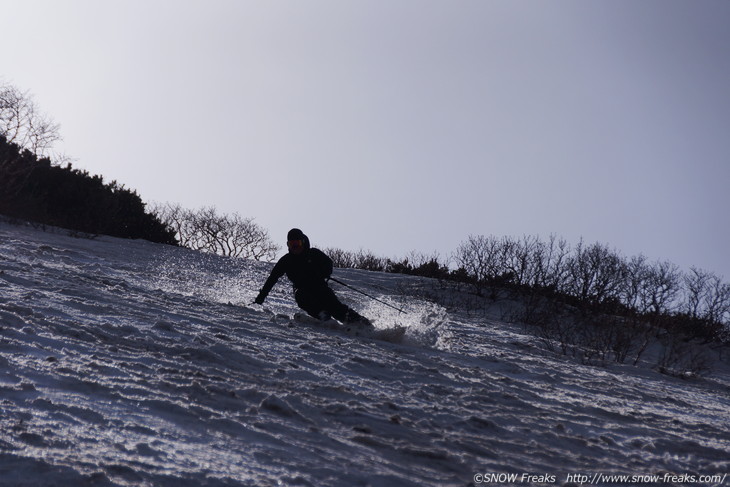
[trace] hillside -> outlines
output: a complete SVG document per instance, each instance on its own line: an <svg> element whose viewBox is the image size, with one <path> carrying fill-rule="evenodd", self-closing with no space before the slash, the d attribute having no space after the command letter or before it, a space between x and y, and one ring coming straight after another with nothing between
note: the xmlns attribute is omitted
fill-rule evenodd
<svg viewBox="0 0 730 487"><path fill-rule="evenodd" d="M219 257L170 246L104 237L89 241L0 222L0 486L99 485L144 486L463 486L483 484L559 485L589 482L599 485L729 485L725 476L730 470L730 375L727 364L718 362L711 376L688 380L663 375L645 366L586 366L548 352L522 326L505 322L499 309L480 315L448 310L408 291L428 284L421 278L338 269L335 277L407 309L405 316L342 287L335 290L382 328L398 324L408 327L403 343L365 340L289 320L296 310L284 279L275 288L264 308L250 305L272 264Z"/></svg>

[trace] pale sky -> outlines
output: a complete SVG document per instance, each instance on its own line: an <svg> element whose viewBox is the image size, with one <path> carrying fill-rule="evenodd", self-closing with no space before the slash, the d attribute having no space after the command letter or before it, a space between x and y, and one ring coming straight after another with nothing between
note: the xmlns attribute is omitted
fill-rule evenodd
<svg viewBox="0 0 730 487"><path fill-rule="evenodd" d="M56 149L76 159L75 165L137 190L145 201L175 202L191 208L210 205L256 219L282 245L289 227L301 227L318 246L370 250L379 255L400 257L412 250L448 255L470 235L560 235L575 244L579 239L607 244L627 255L644 254L652 260L669 260L686 269L693 265L730 277L730 3L726 0L473 0L234 0L0 0L0 80L30 92L41 109L61 125L63 140Z"/></svg>

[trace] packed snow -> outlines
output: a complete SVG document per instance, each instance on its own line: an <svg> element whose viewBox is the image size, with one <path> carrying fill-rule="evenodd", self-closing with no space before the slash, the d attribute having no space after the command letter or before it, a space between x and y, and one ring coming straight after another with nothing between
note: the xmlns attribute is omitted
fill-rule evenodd
<svg viewBox="0 0 730 487"><path fill-rule="evenodd" d="M406 336L398 343L360 338L290 319L297 310L284 277L263 306L251 305L272 264L197 253L182 248L104 237L89 239L0 222L0 486L422 486L519 485L730 485L730 381L727 364L718 358L714 371L705 377L685 379L663 375L648 366L611 365L589 366L547 351L525 326L507 321L503 303L492 303L481 313L442 306L422 296L430 281L421 278L337 269L335 277L407 311L402 313L337 284L331 285L346 302L374 320L378 328L406 326Z"/></svg>

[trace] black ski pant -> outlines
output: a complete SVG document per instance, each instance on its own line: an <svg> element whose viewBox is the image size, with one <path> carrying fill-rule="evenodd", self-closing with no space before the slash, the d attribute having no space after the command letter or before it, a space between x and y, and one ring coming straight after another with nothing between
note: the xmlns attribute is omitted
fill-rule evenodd
<svg viewBox="0 0 730 487"><path fill-rule="evenodd" d="M328 315L343 323L352 321L356 321L363 318L359 314L341 302L330 288L326 285L320 287L295 289L295 299L299 307L305 311L311 316L319 319L323 318L322 312Z"/></svg>

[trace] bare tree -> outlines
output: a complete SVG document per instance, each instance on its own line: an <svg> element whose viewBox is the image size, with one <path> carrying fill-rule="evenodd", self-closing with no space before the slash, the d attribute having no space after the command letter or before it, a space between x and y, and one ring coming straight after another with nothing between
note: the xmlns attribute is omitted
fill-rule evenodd
<svg viewBox="0 0 730 487"><path fill-rule="evenodd" d="M682 276L677 265L665 261L655 263L647 269L647 275L639 295L640 311L646 313L650 313L656 315L667 314L674 310L675 302L680 290Z"/></svg>
<svg viewBox="0 0 730 487"><path fill-rule="evenodd" d="M645 255L632 256L625 264L625 276L620 295L622 303L631 310L640 311L642 291L648 285L647 282L650 274Z"/></svg>
<svg viewBox="0 0 730 487"><path fill-rule="evenodd" d="M683 304L682 311L692 318L697 318L701 317L703 313L702 306L710 284L711 274L703 270L692 266L689 273L684 276L685 299Z"/></svg>
<svg viewBox="0 0 730 487"><path fill-rule="evenodd" d="M512 279L519 284L526 282L528 274L530 271L530 253L532 249L529 248L529 241L526 236L524 241L518 240L508 237L504 237L501 241L502 247L501 258L501 262L506 272L509 272Z"/></svg>
<svg viewBox="0 0 730 487"><path fill-rule="evenodd" d="M566 240L551 234L547 242L537 241L532 244L533 248L533 254L531 259L532 275L530 284L543 289L561 290L564 287L567 274L567 263L571 250L570 246Z"/></svg>
<svg viewBox="0 0 730 487"><path fill-rule="evenodd" d="M354 256L355 261L354 268L372 271L384 271L387 267L388 262L386 258L380 257L374 254L372 251L360 249Z"/></svg>
<svg viewBox="0 0 730 487"><path fill-rule="evenodd" d="M624 266L622 258L617 253L606 246L598 243L585 247L582 241L576 247L574 255L568 261L569 281L569 290L571 294L577 297L582 301L597 304L604 303L613 298L618 298L621 287L624 281Z"/></svg>
<svg viewBox="0 0 730 487"><path fill-rule="evenodd" d="M156 215L158 219L175 233L179 244L184 247L189 248L189 242L184 239L190 236L190 232L186 228L186 224L190 219L189 210L184 209L181 205L168 203L163 204L159 203L150 203L149 210L152 214Z"/></svg>
<svg viewBox="0 0 730 487"><path fill-rule="evenodd" d="M697 318L720 324L727 319L727 315L730 311L730 285L722 282L721 278L713 273L692 267L689 274L684 276L685 297L682 311L692 318Z"/></svg>
<svg viewBox="0 0 730 487"><path fill-rule="evenodd" d="M237 214L221 214L213 207L205 207L195 211L185 209L177 204L157 204L152 210L162 222L175 231L180 245L195 250L204 251L226 256L248 258L256 260L274 260L279 248L271 239L267 231L254 222L253 218L244 218Z"/></svg>
<svg viewBox="0 0 730 487"><path fill-rule="evenodd" d="M713 274L710 280L710 285L704 299L705 305L705 318L711 322L726 325L730 325L730 284L723 283L720 277Z"/></svg>
<svg viewBox="0 0 730 487"><path fill-rule="evenodd" d="M355 253L338 248L330 247L323 250L325 254L329 256L332 259L334 267L341 268L354 268L356 260Z"/></svg>
<svg viewBox="0 0 730 487"><path fill-rule="evenodd" d="M500 254L502 247L498 239L492 236L485 236L481 235L477 236L470 235L466 241L461 243L454 254L454 260L459 267L465 270L468 275L472 278L472 283L475 287L475 291L479 296L487 285L487 281L497 276L500 268L499 264Z"/></svg>
<svg viewBox="0 0 730 487"><path fill-rule="evenodd" d="M4 136L8 142L15 143L21 148L29 150L40 157L47 157L54 143L61 139L59 132L59 125L41 113L31 95L26 92L22 92L11 85L3 84L0 88L0 135Z"/></svg>

